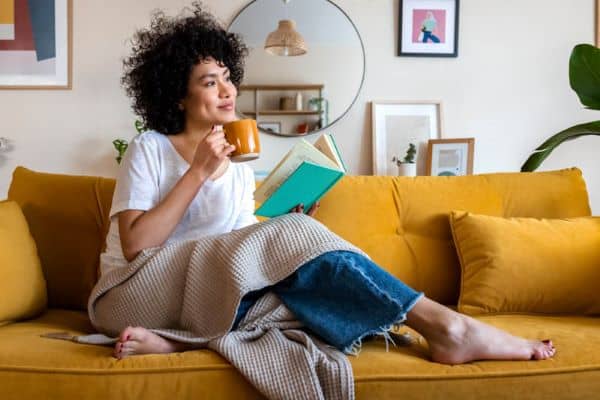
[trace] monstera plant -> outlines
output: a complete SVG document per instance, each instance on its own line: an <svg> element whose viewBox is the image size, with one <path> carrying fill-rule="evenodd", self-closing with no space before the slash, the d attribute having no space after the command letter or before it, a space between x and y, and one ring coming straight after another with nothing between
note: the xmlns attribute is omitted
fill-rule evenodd
<svg viewBox="0 0 600 400"><path fill-rule="evenodd" d="M600 49L588 44L580 44L575 46L570 56L569 71L569 76L571 88L575 91L579 98L581 103L589 109L596 110L600 110ZM600 135L600 121L594 121L573 126L554 135L548 139L535 149L526 161L521 168L521 172L528 172L536 170L555 148L564 142L586 135Z"/></svg>

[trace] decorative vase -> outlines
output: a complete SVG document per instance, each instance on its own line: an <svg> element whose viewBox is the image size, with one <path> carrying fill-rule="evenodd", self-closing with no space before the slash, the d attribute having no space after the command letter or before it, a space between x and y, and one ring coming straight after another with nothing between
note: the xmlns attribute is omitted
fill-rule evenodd
<svg viewBox="0 0 600 400"><path fill-rule="evenodd" d="M413 177L411 176L416 176L416 163L402 163L398 164L398 176L408 176Z"/></svg>
<svg viewBox="0 0 600 400"><path fill-rule="evenodd" d="M296 101L295 97L281 97L280 100L280 110L295 110L296 105Z"/></svg>

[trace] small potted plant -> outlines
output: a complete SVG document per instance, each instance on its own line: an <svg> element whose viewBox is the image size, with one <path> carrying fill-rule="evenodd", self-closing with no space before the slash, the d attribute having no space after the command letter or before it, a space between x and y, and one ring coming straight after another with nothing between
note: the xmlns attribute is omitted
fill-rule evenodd
<svg viewBox="0 0 600 400"><path fill-rule="evenodd" d="M414 143L410 143L405 155L403 159L395 156L391 160L396 164L398 168L398 176L416 176L416 164L415 160L416 152L416 147Z"/></svg>
<svg viewBox="0 0 600 400"><path fill-rule="evenodd" d="M118 154L115 158L119 165L128 147L129 143L126 139L116 139L112 141L113 145ZM142 133L145 129L144 125L140 120L136 120L134 124L138 135L139 134Z"/></svg>

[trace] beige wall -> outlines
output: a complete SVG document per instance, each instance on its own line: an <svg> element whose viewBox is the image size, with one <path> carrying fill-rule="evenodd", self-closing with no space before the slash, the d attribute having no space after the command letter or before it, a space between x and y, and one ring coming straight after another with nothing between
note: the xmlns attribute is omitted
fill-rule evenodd
<svg viewBox="0 0 600 400"><path fill-rule="evenodd" d="M532 149L551 134L577 123L600 118L600 113L584 110L568 85L568 56L574 44L593 41L593 0L462 0L461 5L460 54L457 59L396 57L397 0L342 0L336 2L354 21L363 39L367 54L367 72L363 90L351 111L332 129L352 173L367 174L371 171L371 125L369 100L440 100L444 104L443 137L476 137L475 172L517 171ZM150 10L159 7L173 13L189 2L178 0L74 0L73 90L69 91L0 91L0 136L8 137L15 148L10 153L0 153L0 198L5 196L13 169L17 165L50 172L114 176L116 169L111 139L132 136L134 116L120 86L121 59L128 51L126 40L136 28L148 24ZM600 165L597 157L600 141L596 138L583 138L564 145L543 165L544 169L579 166L584 172L595 213L600 213ZM256 169L269 169L296 140L263 135L264 156L253 164ZM210 0L206 2L224 23L228 23L246 2Z"/></svg>

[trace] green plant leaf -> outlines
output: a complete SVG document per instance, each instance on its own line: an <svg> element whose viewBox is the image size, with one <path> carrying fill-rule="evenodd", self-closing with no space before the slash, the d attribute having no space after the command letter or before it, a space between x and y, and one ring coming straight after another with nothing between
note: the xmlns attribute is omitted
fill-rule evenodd
<svg viewBox="0 0 600 400"><path fill-rule="evenodd" d="M569 78L571 87L577 94L582 104L590 109L600 110L600 49L588 44L580 44L575 46L570 56L569 69Z"/></svg>
<svg viewBox="0 0 600 400"><path fill-rule="evenodd" d="M534 151L525 162L521 168L521 172L530 172L535 171L557 146L566 141L572 140L581 136L590 135L600 135L600 121L595 121L574 126L558 133L548 139L538 147Z"/></svg>
<svg viewBox="0 0 600 400"><path fill-rule="evenodd" d="M145 128L142 121L136 119L134 125L136 130L138 133L142 133L145 129Z"/></svg>

